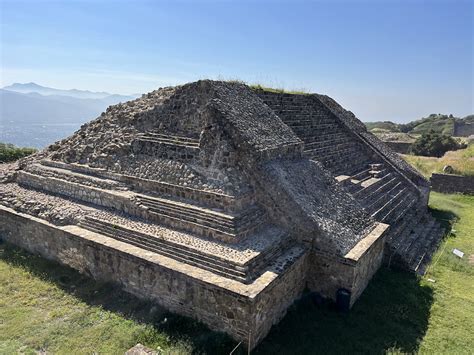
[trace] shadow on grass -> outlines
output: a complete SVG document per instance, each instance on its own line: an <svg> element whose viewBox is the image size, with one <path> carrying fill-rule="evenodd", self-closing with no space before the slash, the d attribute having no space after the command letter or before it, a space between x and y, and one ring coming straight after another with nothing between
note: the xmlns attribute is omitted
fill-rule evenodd
<svg viewBox="0 0 474 355"><path fill-rule="evenodd" d="M431 286L421 286L419 280L416 276L407 273L393 271L381 268L350 312L346 314L335 311L331 305L317 305L310 296L305 297L291 308L282 322L273 328L268 337L260 344L255 353L262 354L336 354L359 353L381 354L390 349L406 353L416 352L420 342L426 333L433 296Z"/></svg>
<svg viewBox="0 0 474 355"><path fill-rule="evenodd" d="M432 207L429 207L429 211L434 218L438 221L445 230L445 235L449 235L455 222L459 219L459 216L451 211L446 210Z"/></svg>
<svg viewBox="0 0 474 355"><path fill-rule="evenodd" d="M287 315L280 324L274 326L266 339L253 352L257 354L320 354L343 353L383 353L388 349L397 349L403 352L415 352L427 329L430 309L432 301L432 288L420 285L419 280L410 274L381 269L350 312L346 314L337 312L332 305L318 302L309 294L290 308ZM228 354L237 344L225 335L210 331L207 327L188 318L168 313L154 304L142 301L112 285L95 281L69 268L28 253L9 244L0 244L0 260L25 269L41 279L54 283L64 290L90 305L95 305L137 321L152 325L155 331L166 334L174 341L190 343L194 353L219 354ZM141 334L135 343L152 344L155 332ZM233 354L242 354L246 351L241 347Z"/></svg>
<svg viewBox="0 0 474 355"><path fill-rule="evenodd" d="M134 296L121 290L117 285L97 281L70 268L29 253L0 239L0 259L14 266L22 268L42 280L53 283L66 292L73 295L88 305L101 307L106 310L120 314L126 318L153 326L153 331L140 333L134 343L153 344L158 332L168 335L173 342L185 342L191 345L194 353L227 354L235 347L236 342L224 334L211 331L205 325L189 318L170 313L154 303L141 300ZM136 345L131 343L130 347Z"/></svg>

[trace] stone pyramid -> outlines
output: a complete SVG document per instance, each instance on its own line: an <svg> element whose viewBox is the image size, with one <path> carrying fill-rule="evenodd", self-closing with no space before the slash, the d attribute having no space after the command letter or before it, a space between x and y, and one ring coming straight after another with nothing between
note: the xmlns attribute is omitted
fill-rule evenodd
<svg viewBox="0 0 474 355"><path fill-rule="evenodd" d="M298 95L253 89L243 84L205 80L180 86L158 89L135 100L113 106L71 136L15 164L0 166L0 238L75 268L96 278L120 283L125 290L141 297L154 300L172 311L195 318L254 347L284 315L287 309L306 288L336 302L343 308L350 308L383 262L414 272L423 273L444 231L427 212L428 182L367 130L355 116L327 96L315 94Z"/></svg>

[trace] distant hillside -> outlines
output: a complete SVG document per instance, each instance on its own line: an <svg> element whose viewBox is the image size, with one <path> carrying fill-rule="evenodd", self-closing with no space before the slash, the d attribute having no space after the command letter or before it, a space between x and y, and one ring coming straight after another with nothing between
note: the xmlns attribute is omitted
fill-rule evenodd
<svg viewBox="0 0 474 355"><path fill-rule="evenodd" d="M0 141L14 144L18 146L28 146L41 148L71 134L84 123L99 116L108 106L133 99L136 97L121 95L112 95L108 93L77 90L63 90L45 87L34 83L14 84L0 90Z"/></svg>
<svg viewBox="0 0 474 355"><path fill-rule="evenodd" d="M453 131L454 121L461 120L467 123L474 123L474 115L470 115L463 118L454 117L453 115L431 114L430 116L405 124L400 124L388 121L370 122L365 123L368 129L374 133L400 132L418 135L433 130L443 134L452 135Z"/></svg>

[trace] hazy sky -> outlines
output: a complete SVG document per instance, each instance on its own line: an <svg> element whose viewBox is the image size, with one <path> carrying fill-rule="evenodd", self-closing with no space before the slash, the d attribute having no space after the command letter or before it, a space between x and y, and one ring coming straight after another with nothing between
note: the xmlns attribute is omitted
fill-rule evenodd
<svg viewBox="0 0 474 355"><path fill-rule="evenodd" d="M46 86L85 89L115 93L143 93L162 86L177 84L204 78L239 79L244 81L289 89L301 89L330 95L365 121L382 120L409 121L433 113L451 113L462 116L473 113L474 75L473 33L474 1L419 1L415 0L379 1L155 1L84 1L0 0L1 32L1 87L16 82L35 82Z"/></svg>

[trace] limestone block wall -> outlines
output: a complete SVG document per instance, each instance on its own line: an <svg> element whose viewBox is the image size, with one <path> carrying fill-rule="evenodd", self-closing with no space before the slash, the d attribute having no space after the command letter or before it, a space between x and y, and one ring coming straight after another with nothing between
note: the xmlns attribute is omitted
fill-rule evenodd
<svg viewBox="0 0 474 355"><path fill-rule="evenodd" d="M96 279L118 283L124 290L144 299L151 299L173 312L194 318L208 325L211 329L227 333L237 340L246 343L250 340L250 345L252 349L284 315L287 308L303 292L306 269L306 258L304 253L299 257L280 275L267 271L250 285L246 285L173 260L165 257L73 226L57 227L37 218L18 213L10 209L0 206L0 238L46 258L57 261L89 275Z"/></svg>
<svg viewBox="0 0 474 355"><path fill-rule="evenodd" d="M432 190L435 191L445 193L453 193L474 194L474 176L466 176L447 174L441 174L433 173L430 179Z"/></svg>

